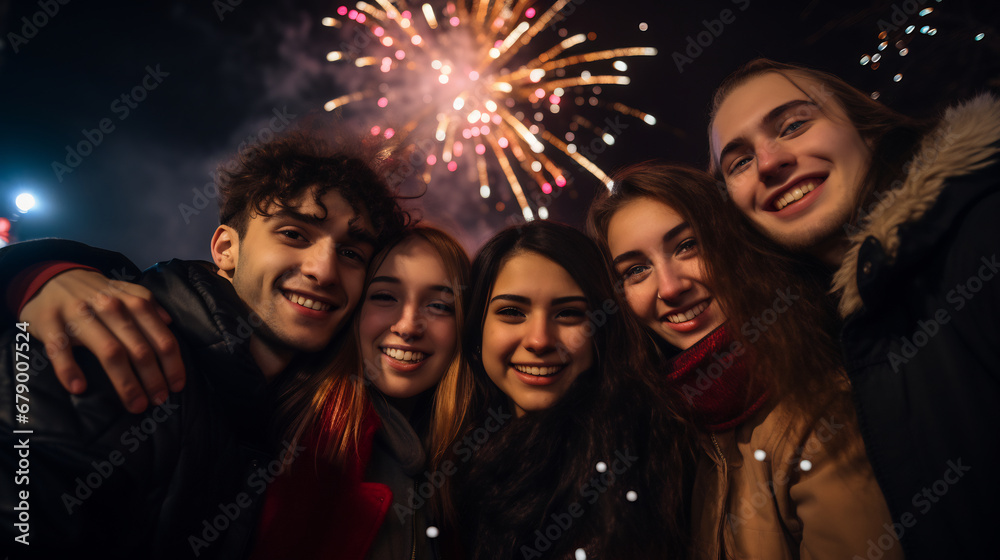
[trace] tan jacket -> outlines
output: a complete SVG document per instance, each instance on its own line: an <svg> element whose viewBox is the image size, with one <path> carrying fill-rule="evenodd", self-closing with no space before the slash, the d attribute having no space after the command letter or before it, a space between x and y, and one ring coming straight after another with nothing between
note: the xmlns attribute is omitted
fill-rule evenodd
<svg viewBox="0 0 1000 560"><path fill-rule="evenodd" d="M887 505L875 480L855 424L830 416L823 417L809 426L800 421L794 426L787 407L768 405L734 430L702 436L693 495L693 557L699 560L726 558L771 560L790 559L861 559L895 560L903 558L902 550L894 534ZM831 456L828 443L849 438L835 456Z"/></svg>

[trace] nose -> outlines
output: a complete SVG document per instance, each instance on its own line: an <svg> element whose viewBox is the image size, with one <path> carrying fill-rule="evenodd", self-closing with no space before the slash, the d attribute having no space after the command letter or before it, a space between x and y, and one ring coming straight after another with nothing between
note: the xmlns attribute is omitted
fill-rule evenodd
<svg viewBox="0 0 1000 560"><path fill-rule="evenodd" d="M692 288L693 283L690 277L675 268L664 266L656 267L657 281L657 295L658 299L668 302L675 302L679 300L683 294Z"/></svg>
<svg viewBox="0 0 1000 560"><path fill-rule="evenodd" d="M337 257L335 248L332 248L323 244L317 244L311 247L302 263L301 270L302 274L320 286L326 286L336 284L339 280L339 273Z"/></svg>
<svg viewBox="0 0 1000 560"><path fill-rule="evenodd" d="M408 341L420 338L423 334L425 325L424 320L416 305L404 305L398 318L395 323L391 326L390 331L404 340Z"/></svg>
<svg viewBox="0 0 1000 560"><path fill-rule="evenodd" d="M552 331L553 326L546 316L539 314L534 317L529 318L526 328L525 336L523 340L523 345L525 349L537 355L542 355L555 350L555 338Z"/></svg>
<svg viewBox="0 0 1000 560"><path fill-rule="evenodd" d="M756 151L757 165L758 172L763 182L780 182L785 179L792 168L795 161L794 156L780 140L768 140L757 147Z"/></svg>

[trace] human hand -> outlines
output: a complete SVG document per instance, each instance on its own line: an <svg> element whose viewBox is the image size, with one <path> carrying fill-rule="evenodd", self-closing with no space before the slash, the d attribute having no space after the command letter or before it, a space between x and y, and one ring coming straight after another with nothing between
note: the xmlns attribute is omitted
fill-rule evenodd
<svg viewBox="0 0 1000 560"><path fill-rule="evenodd" d="M78 394L86 390L86 380L72 353L72 346L83 346L92 352L100 362L126 408L133 413L143 412L151 399L156 406L166 400L169 391L181 391L185 382L185 372L177 340L166 326L172 319L155 301L150 291L139 285L107 278L93 270L71 269L51 278L22 309L19 320L29 323L28 332L43 343L57 377L69 393Z"/></svg>

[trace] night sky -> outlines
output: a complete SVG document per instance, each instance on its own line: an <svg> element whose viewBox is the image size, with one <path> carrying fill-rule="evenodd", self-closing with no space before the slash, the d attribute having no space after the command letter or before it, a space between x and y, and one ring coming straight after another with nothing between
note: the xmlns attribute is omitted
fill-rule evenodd
<svg viewBox="0 0 1000 560"><path fill-rule="evenodd" d="M327 100L352 91L371 76L347 64L326 62L325 54L340 45L342 30L321 26L321 18L334 15L339 2L234 0L158 2L0 1L0 215L13 216L13 196L27 190L37 197L40 207L18 219L15 232L20 239L63 237L122 252L142 267L171 257L208 259L208 242L218 221L211 173L245 142L260 138L261 132L319 110ZM656 115L655 127L625 117L615 143L596 158L606 171L654 157L704 168L707 163L706 125L709 96L722 77L758 55L819 67L836 73L866 91L880 91L883 103L921 117L933 115L950 102L1000 85L1000 38L997 1L912 0L905 2L710 0L691 2L573 0L567 20L536 37L535 55L558 42L557 30L598 33L588 50L647 45L659 49L657 57L628 59L631 86L606 86L605 96ZM508 188L497 183L488 202L479 197L478 183L437 173L426 194L414 204L427 220L452 230L473 252L493 231L521 218ZM587 204L603 185L568 160L555 158L569 169L569 183L549 204L550 218L582 227ZM878 71L858 63L862 56L877 53L879 23L919 28L907 38L908 56L890 43ZM343 120L350 125L376 113L346 112ZM923 24L938 29L934 37L918 33ZM404 192L417 193L420 185L403 183ZM936 10L923 18L914 12L927 6ZM496 211L496 202L505 202L505 212ZM700 36L707 46L692 47Z"/></svg>

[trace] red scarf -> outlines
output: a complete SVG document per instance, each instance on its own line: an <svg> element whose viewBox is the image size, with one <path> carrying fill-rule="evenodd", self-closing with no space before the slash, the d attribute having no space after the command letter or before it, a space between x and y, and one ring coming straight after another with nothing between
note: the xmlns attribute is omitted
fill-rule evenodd
<svg viewBox="0 0 1000 560"><path fill-rule="evenodd" d="M705 429L715 432L734 428L751 416L766 402L769 396L765 386L751 387L751 380L744 356L746 349L742 343L734 342L727 328L723 324L692 346L672 359L668 365L668 378L691 404L700 425Z"/></svg>
<svg viewBox="0 0 1000 560"><path fill-rule="evenodd" d="M363 481L372 450L375 434L382 422L370 404L366 409L359 446L342 467L332 465L324 455L331 434L310 430L300 443L305 450L274 479L259 478L268 482L251 560L263 560L275 558L330 558L360 560L366 558L392 502L392 492L386 485Z"/></svg>

